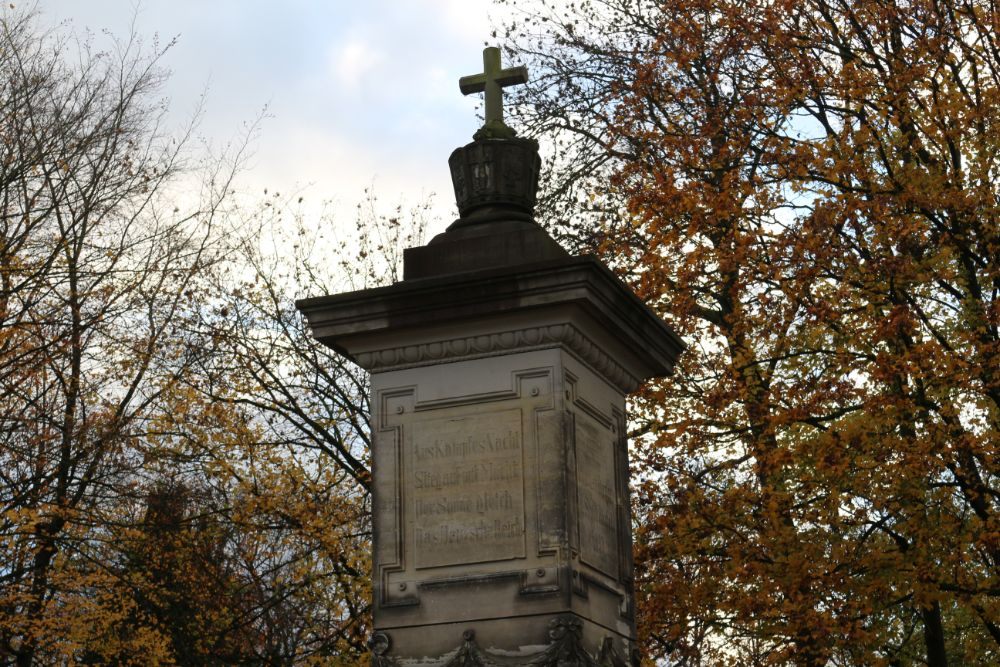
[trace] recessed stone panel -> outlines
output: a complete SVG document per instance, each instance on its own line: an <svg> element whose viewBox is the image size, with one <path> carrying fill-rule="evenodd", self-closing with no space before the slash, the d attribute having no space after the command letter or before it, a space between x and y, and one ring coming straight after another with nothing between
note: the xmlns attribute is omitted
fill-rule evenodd
<svg viewBox="0 0 1000 667"><path fill-rule="evenodd" d="M618 575L618 520L616 470L613 434L606 428L584 414L577 414L575 420L575 435L579 537L581 560L591 566L616 579Z"/></svg>
<svg viewBox="0 0 1000 667"><path fill-rule="evenodd" d="M427 419L413 424L412 441L407 464L407 509L413 528L413 552L415 568L430 568L466 563L523 558L525 554L524 462L521 410L515 409L498 412L458 417Z"/></svg>

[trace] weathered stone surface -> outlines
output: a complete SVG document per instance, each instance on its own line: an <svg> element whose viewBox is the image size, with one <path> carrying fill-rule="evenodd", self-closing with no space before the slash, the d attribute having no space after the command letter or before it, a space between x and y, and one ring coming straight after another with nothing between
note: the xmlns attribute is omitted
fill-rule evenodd
<svg viewBox="0 0 1000 667"><path fill-rule="evenodd" d="M581 561L611 577L618 578L621 555L619 551L619 513L622 509L619 503L622 491L619 487L619 469L622 463L616 459L616 434L585 413L574 414L573 453L575 457L577 511Z"/></svg>
<svg viewBox="0 0 1000 667"><path fill-rule="evenodd" d="M534 222L507 222L461 227L438 235L425 246L404 250L404 280L410 280L507 267L514 263L522 265L543 263L555 260L568 259L569 255Z"/></svg>
<svg viewBox="0 0 1000 667"><path fill-rule="evenodd" d="M490 222L511 220L533 222L532 214L536 201L536 195L541 165L536 142L529 139L514 138L476 141L455 150L449 158L449 162L457 203L461 217L449 230Z"/></svg>
<svg viewBox="0 0 1000 667"><path fill-rule="evenodd" d="M526 83L528 79L527 69L522 66L505 69L501 69L501 56L500 49L495 47L486 47L483 52L484 71L478 74L462 77L458 84L463 95L484 91L485 122L483 127L474 135L476 139L513 138L516 133L503 122L503 87Z"/></svg>
<svg viewBox="0 0 1000 667"><path fill-rule="evenodd" d="M625 667L636 663L625 396L648 378L668 374L683 346L680 340L600 262L590 257L571 257L531 219L540 162L533 142L492 136L455 151L451 163L461 218L426 246L405 251L403 281L388 287L298 301L315 337L371 372L374 558L372 658L377 667L533 666L538 667ZM498 59L488 61L482 84L513 74L500 71Z"/></svg>
<svg viewBox="0 0 1000 667"><path fill-rule="evenodd" d="M356 359L363 367L380 370L403 366L431 365L456 358L486 356L534 347L571 346L578 355L608 373L609 380L627 392L635 390L641 378L668 374L684 343L594 257L584 256L499 268L404 281L388 287L298 301L317 339Z"/></svg>
<svg viewBox="0 0 1000 667"><path fill-rule="evenodd" d="M639 667L639 658L634 652L626 658L615 647L610 637L606 637L595 654L588 653L582 645L582 622L574 616L560 616L550 620L548 626L549 645L541 650L521 656L500 654L482 649L477 642L475 631L470 629L462 632L462 641L458 648L439 658L436 664L442 667ZM391 646L390 637L385 633L377 633L371 640L374 667L400 667L400 663L385 655Z"/></svg>
<svg viewBox="0 0 1000 667"><path fill-rule="evenodd" d="M580 655L630 655L635 647L627 452L625 438L625 396L645 378L668 372L682 346L679 340L600 264L591 258L563 257L539 263L409 280L384 288L299 302L317 338L343 352L372 372L375 627L393 642L381 658L407 665L485 664L538 665L553 645L545 620L565 616L578 619ZM476 648L459 646L458 637L468 628L476 631Z"/></svg>
<svg viewBox="0 0 1000 667"><path fill-rule="evenodd" d="M439 658L456 649L455 632L474 627L484 648L533 655L550 642L536 618L572 614L581 620L582 644L592 655L607 637L617 652L626 656L634 645L631 554L629 533L624 391L575 351L565 336L516 336L496 333L472 335L481 345L479 354L445 357L445 346L427 341L427 359L412 351L407 364L382 366L372 374L374 422L375 626L392 637L400 658L428 660L406 664L441 665ZM386 356L352 354L370 364ZM580 336L599 337L599 331L582 329Z"/></svg>
<svg viewBox="0 0 1000 667"><path fill-rule="evenodd" d="M443 667L639 667L639 658L634 652L626 658L615 647L610 637L606 637L595 654L588 653L582 644L582 622L574 616L558 616L548 622L549 645L542 649L522 656L500 654L482 649L476 641L476 630L467 630L462 633L462 643L453 651L442 657L437 663ZM388 635L384 633L376 633L371 642L373 657L373 667L400 667L400 663L386 655L392 643Z"/></svg>
<svg viewBox="0 0 1000 667"><path fill-rule="evenodd" d="M414 425L410 460L403 459L407 489L413 506L414 567L418 569L520 558L525 558L524 467L520 410L508 410L500 412L424 420Z"/></svg>

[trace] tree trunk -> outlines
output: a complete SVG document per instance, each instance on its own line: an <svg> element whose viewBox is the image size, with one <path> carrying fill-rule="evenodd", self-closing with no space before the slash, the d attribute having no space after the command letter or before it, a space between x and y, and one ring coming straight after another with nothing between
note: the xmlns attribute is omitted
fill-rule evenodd
<svg viewBox="0 0 1000 667"><path fill-rule="evenodd" d="M938 602L934 602L932 606L921 609L923 624L924 639L926 646L928 667L944 667L948 665L940 606Z"/></svg>

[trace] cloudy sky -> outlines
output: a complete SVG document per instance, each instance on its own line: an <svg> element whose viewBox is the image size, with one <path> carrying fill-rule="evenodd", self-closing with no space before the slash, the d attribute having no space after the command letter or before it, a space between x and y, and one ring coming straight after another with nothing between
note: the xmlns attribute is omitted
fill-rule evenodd
<svg viewBox="0 0 1000 667"><path fill-rule="evenodd" d="M203 90L208 92L200 132L219 144L240 134L241 127L267 109L252 165L242 181L247 189L304 190L308 200L335 199L347 212L362 198L364 187L371 185L384 203L415 202L433 192L441 217L452 218L454 206L446 160L452 149L469 141L477 126L478 95L465 98L458 92L458 77L482 71L481 50L491 34L491 21L501 18L489 0L144 0L138 6L130 0L37 0L44 23L72 22L73 29L127 35L134 20L136 33L148 40L157 35L161 43L178 38L163 60L172 74L165 90L178 121L194 109Z"/></svg>

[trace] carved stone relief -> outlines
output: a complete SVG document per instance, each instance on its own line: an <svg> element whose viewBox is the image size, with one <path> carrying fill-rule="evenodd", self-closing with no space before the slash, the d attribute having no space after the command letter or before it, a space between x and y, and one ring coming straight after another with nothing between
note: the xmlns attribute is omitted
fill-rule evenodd
<svg viewBox="0 0 1000 667"><path fill-rule="evenodd" d="M582 644L582 621L573 615L563 615L549 621L548 635L550 642L546 648L527 656L501 655L482 649L476 642L474 629L464 630L461 644L454 650L434 659L412 663L417 667L639 667L639 652L633 649L626 657L610 636L604 638L595 654L588 653ZM370 641L373 667L398 667L398 663L386 654L392 645L388 633L378 631Z"/></svg>

